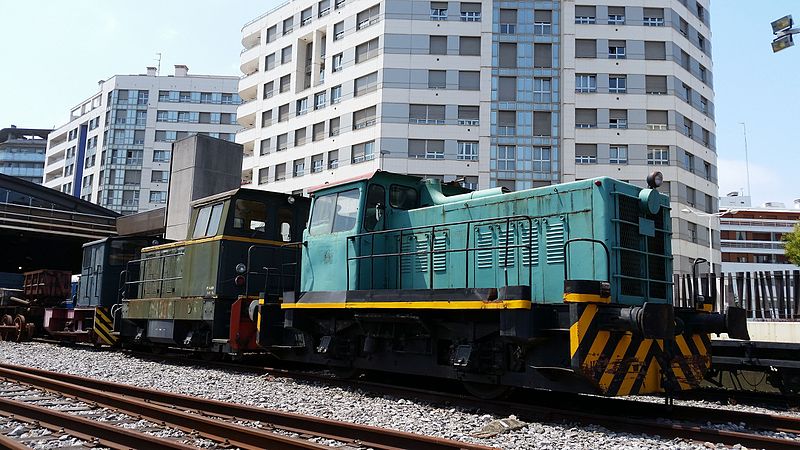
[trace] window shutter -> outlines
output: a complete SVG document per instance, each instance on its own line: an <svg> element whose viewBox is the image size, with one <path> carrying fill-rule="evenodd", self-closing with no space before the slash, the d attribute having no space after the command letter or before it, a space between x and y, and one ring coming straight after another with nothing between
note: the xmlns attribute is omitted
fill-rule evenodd
<svg viewBox="0 0 800 450"><path fill-rule="evenodd" d="M597 109L576 109L576 123L581 124L586 124L596 126L597 124Z"/></svg>
<svg viewBox="0 0 800 450"><path fill-rule="evenodd" d="M517 9L500 9L500 23L511 24L517 24Z"/></svg>
<svg viewBox="0 0 800 450"><path fill-rule="evenodd" d="M429 43L429 54L447 54L447 36L435 36L431 35Z"/></svg>
<svg viewBox="0 0 800 450"><path fill-rule="evenodd" d="M475 71L459 71L459 89L464 90L480 90L480 81L479 72Z"/></svg>
<svg viewBox="0 0 800 450"><path fill-rule="evenodd" d="M656 41L645 41L645 60L665 60L666 58L665 43Z"/></svg>
<svg viewBox="0 0 800 450"><path fill-rule="evenodd" d="M596 6L575 6L575 17L596 17Z"/></svg>
<svg viewBox="0 0 800 450"><path fill-rule="evenodd" d="M539 23L552 23L552 11L548 10L535 10L534 15L534 22Z"/></svg>
<svg viewBox="0 0 800 450"><path fill-rule="evenodd" d="M597 47L596 40L576 39L575 42L575 56L578 58L597 58Z"/></svg>
<svg viewBox="0 0 800 450"><path fill-rule="evenodd" d="M481 3L471 3L461 2L460 4L460 8L461 12L473 12L480 13L481 11Z"/></svg>
<svg viewBox="0 0 800 450"><path fill-rule="evenodd" d="M480 37L471 37L461 36L459 39L459 51L460 55L480 55Z"/></svg>
<svg viewBox="0 0 800 450"><path fill-rule="evenodd" d="M668 120L667 111L653 110L647 110L647 124L661 124L665 125L668 124Z"/></svg>
<svg viewBox="0 0 800 450"><path fill-rule="evenodd" d="M667 94L667 80L666 76L651 76L647 75L646 78L646 93Z"/></svg>
<svg viewBox="0 0 800 450"><path fill-rule="evenodd" d="M611 120L612 119L627 119L627 110L624 110L612 109L609 114Z"/></svg>
<svg viewBox="0 0 800 450"><path fill-rule="evenodd" d="M643 16L646 18L659 18L663 19L664 17L664 9L662 8L644 8L644 12Z"/></svg>
<svg viewBox="0 0 800 450"><path fill-rule="evenodd" d="M535 136L551 136L551 112L533 112L533 132Z"/></svg>
<svg viewBox="0 0 800 450"><path fill-rule="evenodd" d="M597 144L575 144L575 156L584 156L597 157Z"/></svg>
<svg viewBox="0 0 800 450"><path fill-rule="evenodd" d="M516 85L516 77L499 77L498 95L500 101L516 101L517 86Z"/></svg>
<svg viewBox="0 0 800 450"><path fill-rule="evenodd" d="M547 68L552 67L552 44L540 44L536 43L538 44L534 44L534 67L539 68Z"/></svg>
<svg viewBox="0 0 800 450"><path fill-rule="evenodd" d="M408 156L425 156L425 140L417 139L408 139Z"/></svg>

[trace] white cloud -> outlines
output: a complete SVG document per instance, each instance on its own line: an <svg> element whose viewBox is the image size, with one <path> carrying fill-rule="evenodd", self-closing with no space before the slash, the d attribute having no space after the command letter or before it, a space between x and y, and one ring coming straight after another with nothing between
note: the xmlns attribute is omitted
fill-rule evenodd
<svg viewBox="0 0 800 450"><path fill-rule="evenodd" d="M752 162L749 163L750 186L752 190L753 205L757 206L768 201L779 201L791 205L792 200L800 196L795 183L791 183L790 177L778 170ZM734 191L747 193L747 166L743 160L724 159L720 158L718 162L719 176L719 192L722 197L730 192Z"/></svg>

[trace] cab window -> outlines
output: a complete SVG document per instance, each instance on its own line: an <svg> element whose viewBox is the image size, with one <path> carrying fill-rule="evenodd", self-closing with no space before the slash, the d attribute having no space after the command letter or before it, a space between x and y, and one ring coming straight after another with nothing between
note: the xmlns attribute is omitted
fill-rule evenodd
<svg viewBox="0 0 800 450"><path fill-rule="evenodd" d="M283 242L291 242L292 238L293 210L285 207L281 207L278 211L277 216L278 230L280 238Z"/></svg>
<svg viewBox="0 0 800 450"><path fill-rule="evenodd" d="M235 211L233 223L233 228L237 230L250 231L257 233L265 233L267 221L267 209L264 203L256 201L239 199L235 203Z"/></svg>
<svg viewBox="0 0 800 450"><path fill-rule="evenodd" d="M383 186L375 184L373 184L369 187L367 196L364 219L364 228L368 231L374 231L379 221L380 214L382 214L385 206L385 190Z"/></svg>
<svg viewBox="0 0 800 450"><path fill-rule="evenodd" d="M359 189L356 188L338 193L318 197L315 201L309 228L309 235L320 235L351 230L355 225L357 220L359 199Z"/></svg>
<svg viewBox="0 0 800 450"><path fill-rule="evenodd" d="M217 234L223 207L222 203L205 206L199 210L192 236L194 239L213 235Z"/></svg>
<svg viewBox="0 0 800 450"><path fill-rule="evenodd" d="M139 245L135 242L113 240L111 243L108 258L108 262L110 266L121 266L134 259L138 253Z"/></svg>
<svg viewBox="0 0 800 450"><path fill-rule="evenodd" d="M391 206L396 209L408 210L413 209L418 207L418 194L416 188L398 185L392 185L390 189L390 195L389 202Z"/></svg>

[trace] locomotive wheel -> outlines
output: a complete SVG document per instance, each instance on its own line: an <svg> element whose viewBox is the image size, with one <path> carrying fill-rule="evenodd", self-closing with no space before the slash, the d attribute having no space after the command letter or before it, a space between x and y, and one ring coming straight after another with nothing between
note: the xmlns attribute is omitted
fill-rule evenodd
<svg viewBox="0 0 800 450"><path fill-rule="evenodd" d="M485 400L491 400L503 398L511 391L512 387L497 384L493 384L474 382L468 382L464 381L463 385L466 391L471 395L477 398Z"/></svg>
<svg viewBox="0 0 800 450"><path fill-rule="evenodd" d="M13 326L13 317L7 314L0 317L0 325L7 326ZM0 331L0 341L7 340L11 337L11 331Z"/></svg>
<svg viewBox="0 0 800 450"><path fill-rule="evenodd" d="M351 367L330 367L329 369L334 379L346 380L351 379L357 378L361 374L361 370L357 368Z"/></svg>
<svg viewBox="0 0 800 450"><path fill-rule="evenodd" d="M20 342L24 341L28 339L28 328L26 325L26 318L22 315L17 315L14 319L14 324L16 328L16 332L14 337L16 342Z"/></svg>

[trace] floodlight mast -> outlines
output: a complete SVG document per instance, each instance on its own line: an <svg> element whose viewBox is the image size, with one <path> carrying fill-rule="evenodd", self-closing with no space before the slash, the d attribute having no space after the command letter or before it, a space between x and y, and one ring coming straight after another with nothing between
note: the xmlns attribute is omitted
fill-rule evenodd
<svg viewBox="0 0 800 450"><path fill-rule="evenodd" d="M793 39L793 35L800 34L800 28L792 28L794 24L793 19L791 15L788 15L772 22L771 25L774 35L776 36L772 42L772 46L773 52L778 52L794 45Z"/></svg>

